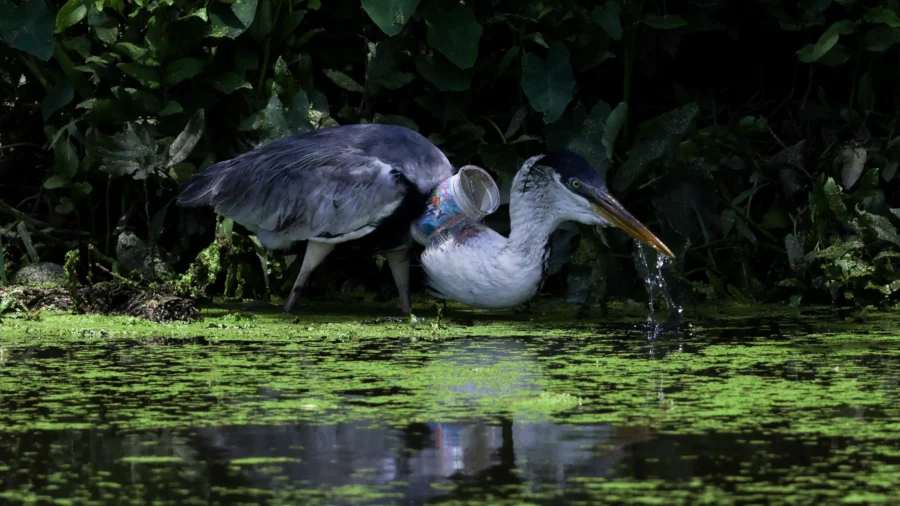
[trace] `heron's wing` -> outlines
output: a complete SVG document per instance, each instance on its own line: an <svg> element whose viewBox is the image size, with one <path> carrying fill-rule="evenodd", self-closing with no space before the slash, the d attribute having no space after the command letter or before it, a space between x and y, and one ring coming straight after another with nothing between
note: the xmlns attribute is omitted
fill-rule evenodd
<svg viewBox="0 0 900 506"><path fill-rule="evenodd" d="M424 201L424 194L453 173L452 167L441 151L423 137L411 130L385 125L351 125L316 131L272 142L231 160L214 165L191 180L177 202L182 206L210 205L217 212L251 229L270 247L284 247L292 241L314 239L324 242L340 242L367 235L396 210L410 193Z"/></svg>

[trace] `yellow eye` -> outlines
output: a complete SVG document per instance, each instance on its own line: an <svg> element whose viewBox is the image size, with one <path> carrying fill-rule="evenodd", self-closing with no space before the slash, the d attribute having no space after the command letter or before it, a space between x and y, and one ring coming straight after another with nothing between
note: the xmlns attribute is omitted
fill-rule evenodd
<svg viewBox="0 0 900 506"><path fill-rule="evenodd" d="M581 187L581 182L577 180L573 180L572 179L571 184L576 189Z"/></svg>

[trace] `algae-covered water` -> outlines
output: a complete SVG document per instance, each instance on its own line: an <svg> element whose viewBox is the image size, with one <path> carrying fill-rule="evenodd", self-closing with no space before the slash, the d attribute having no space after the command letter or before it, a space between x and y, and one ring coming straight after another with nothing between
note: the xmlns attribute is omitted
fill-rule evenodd
<svg viewBox="0 0 900 506"><path fill-rule="evenodd" d="M572 306L536 306L534 313L482 313L453 307L438 321L433 310L415 327L388 317L397 310L359 302L320 307L315 316L285 317L274 312L249 316L224 308L205 310L205 321L189 325L151 324L133 319L44 313L39 320L7 317L0 326L0 503L11 504L586 504L761 504L900 503L900 319L891 314L871 314L864 320L828 310L794 312L772 307L687 309L683 326L647 336L642 309L611 308L614 315L575 320Z"/></svg>

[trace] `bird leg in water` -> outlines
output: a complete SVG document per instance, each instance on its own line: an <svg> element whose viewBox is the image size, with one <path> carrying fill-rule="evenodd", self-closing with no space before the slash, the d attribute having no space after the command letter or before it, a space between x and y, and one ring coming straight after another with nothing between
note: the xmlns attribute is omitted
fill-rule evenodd
<svg viewBox="0 0 900 506"><path fill-rule="evenodd" d="M309 241L306 250L304 258L298 275L283 310L284 314L289 314L296 303L303 288L312 272L327 256L334 249L335 245L331 243L324 243Z"/></svg>
<svg viewBox="0 0 900 506"><path fill-rule="evenodd" d="M410 268L409 249L400 249L402 250L393 251L385 254L391 270L399 295L401 303L401 307L404 315L409 316L411 312L411 308L409 292L409 272Z"/></svg>

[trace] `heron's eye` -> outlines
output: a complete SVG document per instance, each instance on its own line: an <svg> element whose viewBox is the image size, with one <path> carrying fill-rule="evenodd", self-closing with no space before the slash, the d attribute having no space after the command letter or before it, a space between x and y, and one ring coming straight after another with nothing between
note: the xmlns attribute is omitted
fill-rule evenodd
<svg viewBox="0 0 900 506"><path fill-rule="evenodd" d="M570 183L573 188L577 189L581 187L582 185L580 181L576 179L572 179Z"/></svg>

